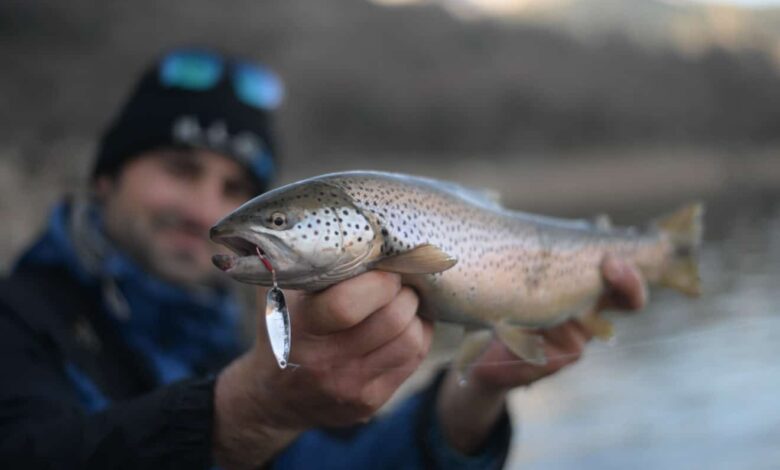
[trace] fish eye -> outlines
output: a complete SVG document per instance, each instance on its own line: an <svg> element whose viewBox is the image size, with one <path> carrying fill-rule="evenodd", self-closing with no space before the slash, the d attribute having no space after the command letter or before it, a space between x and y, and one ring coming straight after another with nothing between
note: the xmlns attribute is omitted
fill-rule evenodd
<svg viewBox="0 0 780 470"><path fill-rule="evenodd" d="M285 214L280 212L274 212L271 217L270 220L274 227L275 228L283 228L287 223L287 218Z"/></svg>

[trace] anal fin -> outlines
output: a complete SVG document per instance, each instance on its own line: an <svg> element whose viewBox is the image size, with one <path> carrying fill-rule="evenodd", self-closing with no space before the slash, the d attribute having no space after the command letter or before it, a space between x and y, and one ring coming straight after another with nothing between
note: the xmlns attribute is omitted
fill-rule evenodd
<svg viewBox="0 0 780 470"><path fill-rule="evenodd" d="M477 331L467 332L464 337L453 363L454 368L457 373L460 380L466 380L469 372L474 363L488 347L493 337L492 331L487 330L475 330Z"/></svg>
<svg viewBox="0 0 780 470"><path fill-rule="evenodd" d="M591 311L577 318L579 321L588 332L595 337L603 341L610 340L614 334L614 328L612 323L595 311Z"/></svg>
<svg viewBox="0 0 780 470"><path fill-rule="evenodd" d="M544 351L544 339L523 327L511 325L505 322L500 322L495 327L496 334L509 350L523 360L533 365L545 365L547 361Z"/></svg>

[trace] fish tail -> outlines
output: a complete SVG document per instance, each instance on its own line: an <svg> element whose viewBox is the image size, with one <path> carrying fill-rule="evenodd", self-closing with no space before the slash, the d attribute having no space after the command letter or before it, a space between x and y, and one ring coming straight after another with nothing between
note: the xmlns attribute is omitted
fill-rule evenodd
<svg viewBox="0 0 780 470"><path fill-rule="evenodd" d="M667 287L672 288L693 297L701 295L701 286L698 265L698 253L701 243L703 228L702 220L704 209L703 203L697 202L688 205L667 216L662 217L655 222L655 226L671 240L673 247L672 254L661 275L661 284Z"/></svg>

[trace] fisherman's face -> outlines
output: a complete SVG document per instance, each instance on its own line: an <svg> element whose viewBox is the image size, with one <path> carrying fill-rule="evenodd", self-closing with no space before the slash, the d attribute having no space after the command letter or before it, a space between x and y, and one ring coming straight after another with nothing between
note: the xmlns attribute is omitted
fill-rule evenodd
<svg viewBox="0 0 780 470"><path fill-rule="evenodd" d="M204 150L155 150L130 160L115 178L101 177L97 183L97 190L103 204L106 229L109 237L122 249L149 271L169 281L182 285L194 284L211 285L219 279L220 272L210 263L212 255L223 251L207 237L210 227L222 217L253 196L256 189L246 170L234 161L216 153Z"/></svg>

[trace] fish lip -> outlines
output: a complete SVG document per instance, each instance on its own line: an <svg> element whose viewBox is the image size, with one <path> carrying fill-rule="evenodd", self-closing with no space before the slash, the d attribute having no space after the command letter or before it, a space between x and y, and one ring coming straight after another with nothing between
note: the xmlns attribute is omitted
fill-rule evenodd
<svg viewBox="0 0 780 470"><path fill-rule="evenodd" d="M235 255L229 254L216 254L212 256L212 262L216 267L224 272L228 273L236 266L239 257Z"/></svg>

